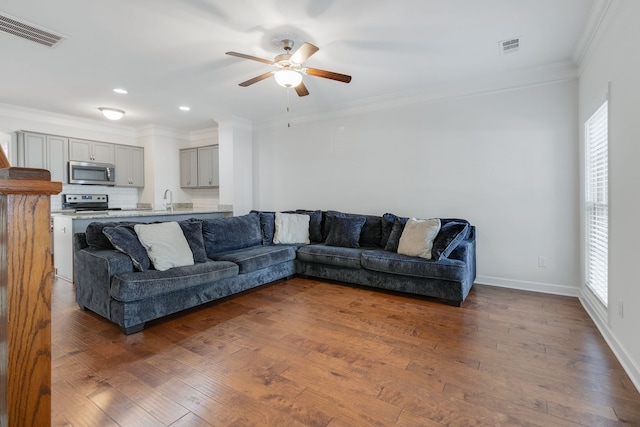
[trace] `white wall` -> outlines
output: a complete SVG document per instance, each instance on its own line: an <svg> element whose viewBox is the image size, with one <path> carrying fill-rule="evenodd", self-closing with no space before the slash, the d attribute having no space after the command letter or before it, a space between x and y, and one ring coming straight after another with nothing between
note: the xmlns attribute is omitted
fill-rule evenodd
<svg viewBox="0 0 640 427"><path fill-rule="evenodd" d="M640 275L637 268L640 258L640 230L637 225L640 214L640 199L637 194L640 181L640 128L638 124L640 117L638 104L640 100L640 51L637 46L640 35L640 2L633 0L624 0L612 2L608 21L592 46L586 60L582 63L579 88L580 124L593 112L608 84L610 85L609 108L609 301L609 308L603 317L598 317L598 304L593 302L587 291L582 295L583 302L612 348L638 388L640 388L640 336L638 330L640 323ZM623 301L623 316L618 315L618 303Z"/></svg>
<svg viewBox="0 0 640 427"><path fill-rule="evenodd" d="M370 113L292 123L292 127L280 126L256 129L254 133L255 177L255 206L262 210L309 209L329 209L381 215L386 212L419 217L463 217L477 226L478 282L577 296L579 281L578 234L578 179L577 82L571 81L408 106ZM538 267L538 256L546 257L547 268Z"/></svg>

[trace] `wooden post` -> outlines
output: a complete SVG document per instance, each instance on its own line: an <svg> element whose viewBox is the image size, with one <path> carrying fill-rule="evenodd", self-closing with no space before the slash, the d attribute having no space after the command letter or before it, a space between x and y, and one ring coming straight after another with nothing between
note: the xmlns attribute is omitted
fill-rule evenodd
<svg viewBox="0 0 640 427"><path fill-rule="evenodd" d="M50 173L46 170L22 168L0 168L0 427L19 426L51 426L51 285L53 274L51 259L50 205L50 196L61 191L62 183L50 181ZM6 158L3 153L0 157L0 163L7 165Z"/></svg>

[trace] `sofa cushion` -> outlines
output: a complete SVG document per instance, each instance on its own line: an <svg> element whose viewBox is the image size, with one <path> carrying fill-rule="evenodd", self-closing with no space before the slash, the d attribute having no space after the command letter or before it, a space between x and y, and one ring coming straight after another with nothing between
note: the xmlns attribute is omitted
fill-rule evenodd
<svg viewBox="0 0 640 427"><path fill-rule="evenodd" d="M403 232L400 239L397 252L404 255L415 256L427 259L432 259L432 254L433 242L441 228L440 219L422 219L410 218L405 225Z"/></svg>
<svg viewBox="0 0 640 427"><path fill-rule="evenodd" d="M145 248L139 240L132 226L127 226L122 225L114 227L103 227L102 231L114 248L130 257L134 267L138 271L144 271L151 268L152 264Z"/></svg>
<svg viewBox="0 0 640 427"><path fill-rule="evenodd" d="M403 217L396 217L387 242L384 248L385 250L393 252L397 252L400 239L405 225L409 218Z"/></svg>
<svg viewBox="0 0 640 427"><path fill-rule="evenodd" d="M290 213L285 213L277 212L275 215L275 231L273 239L273 244L294 244L301 243L306 244L310 243L309 234L309 215Z"/></svg>
<svg viewBox="0 0 640 427"><path fill-rule="evenodd" d="M232 262L238 265L240 274L244 274L272 266L280 263L294 260L296 257L296 246L277 245L279 246L270 245L272 246L259 246L221 253L212 255L212 259L218 261L227 261Z"/></svg>
<svg viewBox="0 0 640 427"><path fill-rule="evenodd" d="M273 243L273 239L275 231L275 212L251 211L253 213L257 213L259 216L260 223L262 234L262 245L270 245Z"/></svg>
<svg viewBox="0 0 640 427"><path fill-rule="evenodd" d="M438 260L448 257L451 253L460 243L463 240L468 237L470 226L468 222L458 222L452 221L443 224L433 243L432 254L433 259Z"/></svg>
<svg viewBox="0 0 640 427"><path fill-rule="evenodd" d="M456 281L463 281L467 274L466 264L462 261L458 260L443 259L439 261L429 260L423 258L404 255L381 250L366 250L362 252L362 257L361 261L363 268L370 270L400 275Z"/></svg>
<svg viewBox="0 0 640 427"><path fill-rule="evenodd" d="M330 229L325 242L325 245L330 246L336 246L350 248L358 248L361 234L362 228L367 219L363 217L352 216L348 217L339 215L333 217L331 222Z"/></svg>
<svg viewBox="0 0 640 427"><path fill-rule="evenodd" d="M343 216L348 218L352 217L365 218L365 222L362 228L359 241L359 246L364 247L380 247L381 233L381 217L372 215L366 215L346 213L341 213L343 212L328 210L325 214L323 229L323 237L322 241L325 241L331 228L331 224L335 216Z"/></svg>
<svg viewBox="0 0 640 427"><path fill-rule="evenodd" d="M246 215L234 217L202 220L202 225L205 249L208 256L217 253L254 246L262 245L262 234L259 216L257 213L251 213Z"/></svg>
<svg viewBox="0 0 640 427"><path fill-rule="evenodd" d="M329 246L322 244L313 244L298 248L297 253L297 259L304 262L316 263L351 268L361 268L360 257L363 249L357 248L349 248L333 246Z"/></svg>
<svg viewBox="0 0 640 427"><path fill-rule="evenodd" d="M149 224L135 224L134 229L140 241L147 251L147 253L155 269L162 271L172 268L194 264L193 254L189 246L182 230L178 223L174 221Z"/></svg>
<svg viewBox="0 0 640 427"><path fill-rule="evenodd" d="M140 272L123 273L114 275L111 279L110 296L116 300L125 302L151 298L172 292L236 276L239 269L236 264L224 261L207 261L209 262L174 268L165 271L151 270Z"/></svg>
<svg viewBox="0 0 640 427"><path fill-rule="evenodd" d="M193 254L194 262L199 263L208 261L208 259L204 245L202 230L202 221L196 218L187 220L177 221L182 231Z"/></svg>

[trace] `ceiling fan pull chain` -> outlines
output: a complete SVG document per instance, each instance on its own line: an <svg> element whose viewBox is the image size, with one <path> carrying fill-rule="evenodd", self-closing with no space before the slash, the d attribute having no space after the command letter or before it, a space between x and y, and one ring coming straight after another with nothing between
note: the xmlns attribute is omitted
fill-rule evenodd
<svg viewBox="0 0 640 427"><path fill-rule="evenodd" d="M287 113L290 113L290 89L292 88L286 88L287 98L287 107L286 109ZM287 125L289 129L291 126L291 124L289 120Z"/></svg>

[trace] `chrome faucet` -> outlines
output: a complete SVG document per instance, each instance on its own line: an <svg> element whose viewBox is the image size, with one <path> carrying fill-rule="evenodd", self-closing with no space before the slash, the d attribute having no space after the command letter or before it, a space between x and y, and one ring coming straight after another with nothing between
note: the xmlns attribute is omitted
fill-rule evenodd
<svg viewBox="0 0 640 427"><path fill-rule="evenodd" d="M164 195L163 200L167 200L167 194L169 194L169 203L165 203L166 209L172 212L173 212L174 207L173 206L172 197L172 193L170 189L166 189L164 193Z"/></svg>

